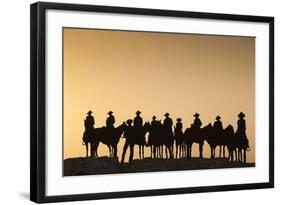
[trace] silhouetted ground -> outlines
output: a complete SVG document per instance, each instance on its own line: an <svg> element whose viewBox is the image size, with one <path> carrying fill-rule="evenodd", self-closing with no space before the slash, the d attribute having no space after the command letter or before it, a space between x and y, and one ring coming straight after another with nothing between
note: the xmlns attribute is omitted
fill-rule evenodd
<svg viewBox="0 0 281 205"><path fill-rule="evenodd" d="M143 172L164 171L187 170L207 169L228 168L255 167L255 163L248 163L244 164L239 162L231 162L221 158L211 159L202 158L204 159L197 158L187 159L155 159L147 158L140 160L133 160L132 164L125 163L120 165L117 158L101 157L97 159L91 158L72 158L64 160L64 176L90 175L101 174L127 173Z"/></svg>

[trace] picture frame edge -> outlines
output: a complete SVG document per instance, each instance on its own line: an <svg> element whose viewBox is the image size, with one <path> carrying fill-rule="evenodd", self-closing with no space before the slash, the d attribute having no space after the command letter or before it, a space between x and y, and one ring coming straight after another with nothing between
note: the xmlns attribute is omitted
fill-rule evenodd
<svg viewBox="0 0 281 205"><path fill-rule="evenodd" d="M109 199L116 198L139 197L195 193L229 191L268 188L274 188L274 17L268 16L257 16L230 14L226 14L168 10L163 10L144 8L121 7L78 4L59 3L51 2L37 2L30 5L30 200L37 203L61 202L66 201ZM242 184L235 184L215 186L210 186L166 189L130 191L82 194L66 195L46 196L45 164L46 160L45 149L45 118L46 114L45 97L45 23L46 9L73 10L92 11L110 13L112 12L130 14L165 16L165 12L169 16L188 18L229 20L268 23L269 25L269 89L269 182Z"/></svg>

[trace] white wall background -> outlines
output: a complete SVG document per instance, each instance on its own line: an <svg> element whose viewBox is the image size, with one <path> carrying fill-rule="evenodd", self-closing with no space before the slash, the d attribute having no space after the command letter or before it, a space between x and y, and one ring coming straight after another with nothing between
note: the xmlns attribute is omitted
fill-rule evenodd
<svg viewBox="0 0 281 205"><path fill-rule="evenodd" d="M1 96L0 101L0 204L32 204L29 200L29 4L35 2L29 0L25 1L21 0L13 0L9 1L2 1L0 7L0 92ZM281 134L280 122L281 124L281 93L278 91L281 86L281 73L279 69L280 65L279 53L280 55L281 17L280 6L278 0L233 0L229 1L221 0L165 0L136 0L132 1L128 0L98 0L70 1L60 0L60 2L94 4L118 6L137 7L194 11L239 14L275 16L275 22L275 106L275 147L277 148L275 152L275 189L242 191L197 194L193 194L172 196L150 197L106 200L97 201L71 202L67 204L113 204L150 204L154 203L175 204L226 204L231 205L256 203L261 204L268 204L271 202L279 201L281 188L281 165L280 160L281 152L279 148L281 141L279 137ZM11 122L16 120L16 124Z"/></svg>

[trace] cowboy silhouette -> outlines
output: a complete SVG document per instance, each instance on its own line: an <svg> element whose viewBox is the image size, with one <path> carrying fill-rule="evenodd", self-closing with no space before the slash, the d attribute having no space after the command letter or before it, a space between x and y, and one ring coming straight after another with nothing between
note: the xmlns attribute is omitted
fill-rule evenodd
<svg viewBox="0 0 281 205"><path fill-rule="evenodd" d="M199 129L201 127L202 123L199 117L200 115L197 113L196 112L193 116L195 117L194 121L192 125L192 128Z"/></svg>
<svg viewBox="0 0 281 205"><path fill-rule="evenodd" d="M111 111L109 111L108 114L109 116L106 120L106 126L110 128L114 128L115 118L112 114L114 113Z"/></svg>
<svg viewBox="0 0 281 205"><path fill-rule="evenodd" d="M152 118L151 125L152 128L155 128L157 125L156 117L155 114Z"/></svg>
<svg viewBox="0 0 281 205"><path fill-rule="evenodd" d="M91 116L92 112L90 109L87 114L87 116L85 122L85 129L93 129L93 127L95 123L94 117L92 115Z"/></svg>
<svg viewBox="0 0 281 205"><path fill-rule="evenodd" d="M223 130L223 126L221 120L220 122L221 117L219 115L218 117L217 115L216 120L214 123L214 127L215 131L219 131Z"/></svg>
<svg viewBox="0 0 281 205"><path fill-rule="evenodd" d="M143 124L143 120L140 116L141 112L138 110L136 113L136 118L135 116L133 123L134 121L134 127L140 128L140 126L141 128Z"/></svg>
<svg viewBox="0 0 281 205"><path fill-rule="evenodd" d="M182 119L181 118L177 118L177 121L175 129L178 130L182 130L183 126L181 122Z"/></svg>
<svg viewBox="0 0 281 205"><path fill-rule="evenodd" d="M125 155L128 147L130 146L130 153L129 162L131 162L133 158L133 151L134 145L132 141L134 139L129 139L132 137L133 129L132 124L133 120L129 119L126 122L127 126L124 132L124 135L123 135L126 140L124 146L123 145L123 150L122 154L121 163L124 163Z"/></svg>
<svg viewBox="0 0 281 205"><path fill-rule="evenodd" d="M237 127L238 125L237 132L242 137L246 137L246 125L245 118L244 120L245 114L242 112L241 111L238 115L239 119L237 122Z"/></svg>
<svg viewBox="0 0 281 205"><path fill-rule="evenodd" d="M172 128L173 122L171 118L169 117L169 113L167 113L163 116L167 117L164 119L163 126L166 127Z"/></svg>

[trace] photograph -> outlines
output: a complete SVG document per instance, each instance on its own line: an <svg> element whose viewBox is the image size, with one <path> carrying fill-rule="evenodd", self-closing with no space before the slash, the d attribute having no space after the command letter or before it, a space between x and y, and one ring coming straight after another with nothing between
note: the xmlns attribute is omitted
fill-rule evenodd
<svg viewBox="0 0 281 205"><path fill-rule="evenodd" d="M235 168L255 167L255 153L259 151L255 149L255 36L208 35L189 33L156 32L68 27L62 27L63 91L63 176L70 176L167 171Z"/></svg>
<svg viewBox="0 0 281 205"><path fill-rule="evenodd" d="M274 188L274 17L257 15L212 12L148 8L66 3L38 2L30 5L30 185L30 200L39 203L73 201L195 193L270 188Z"/></svg>

